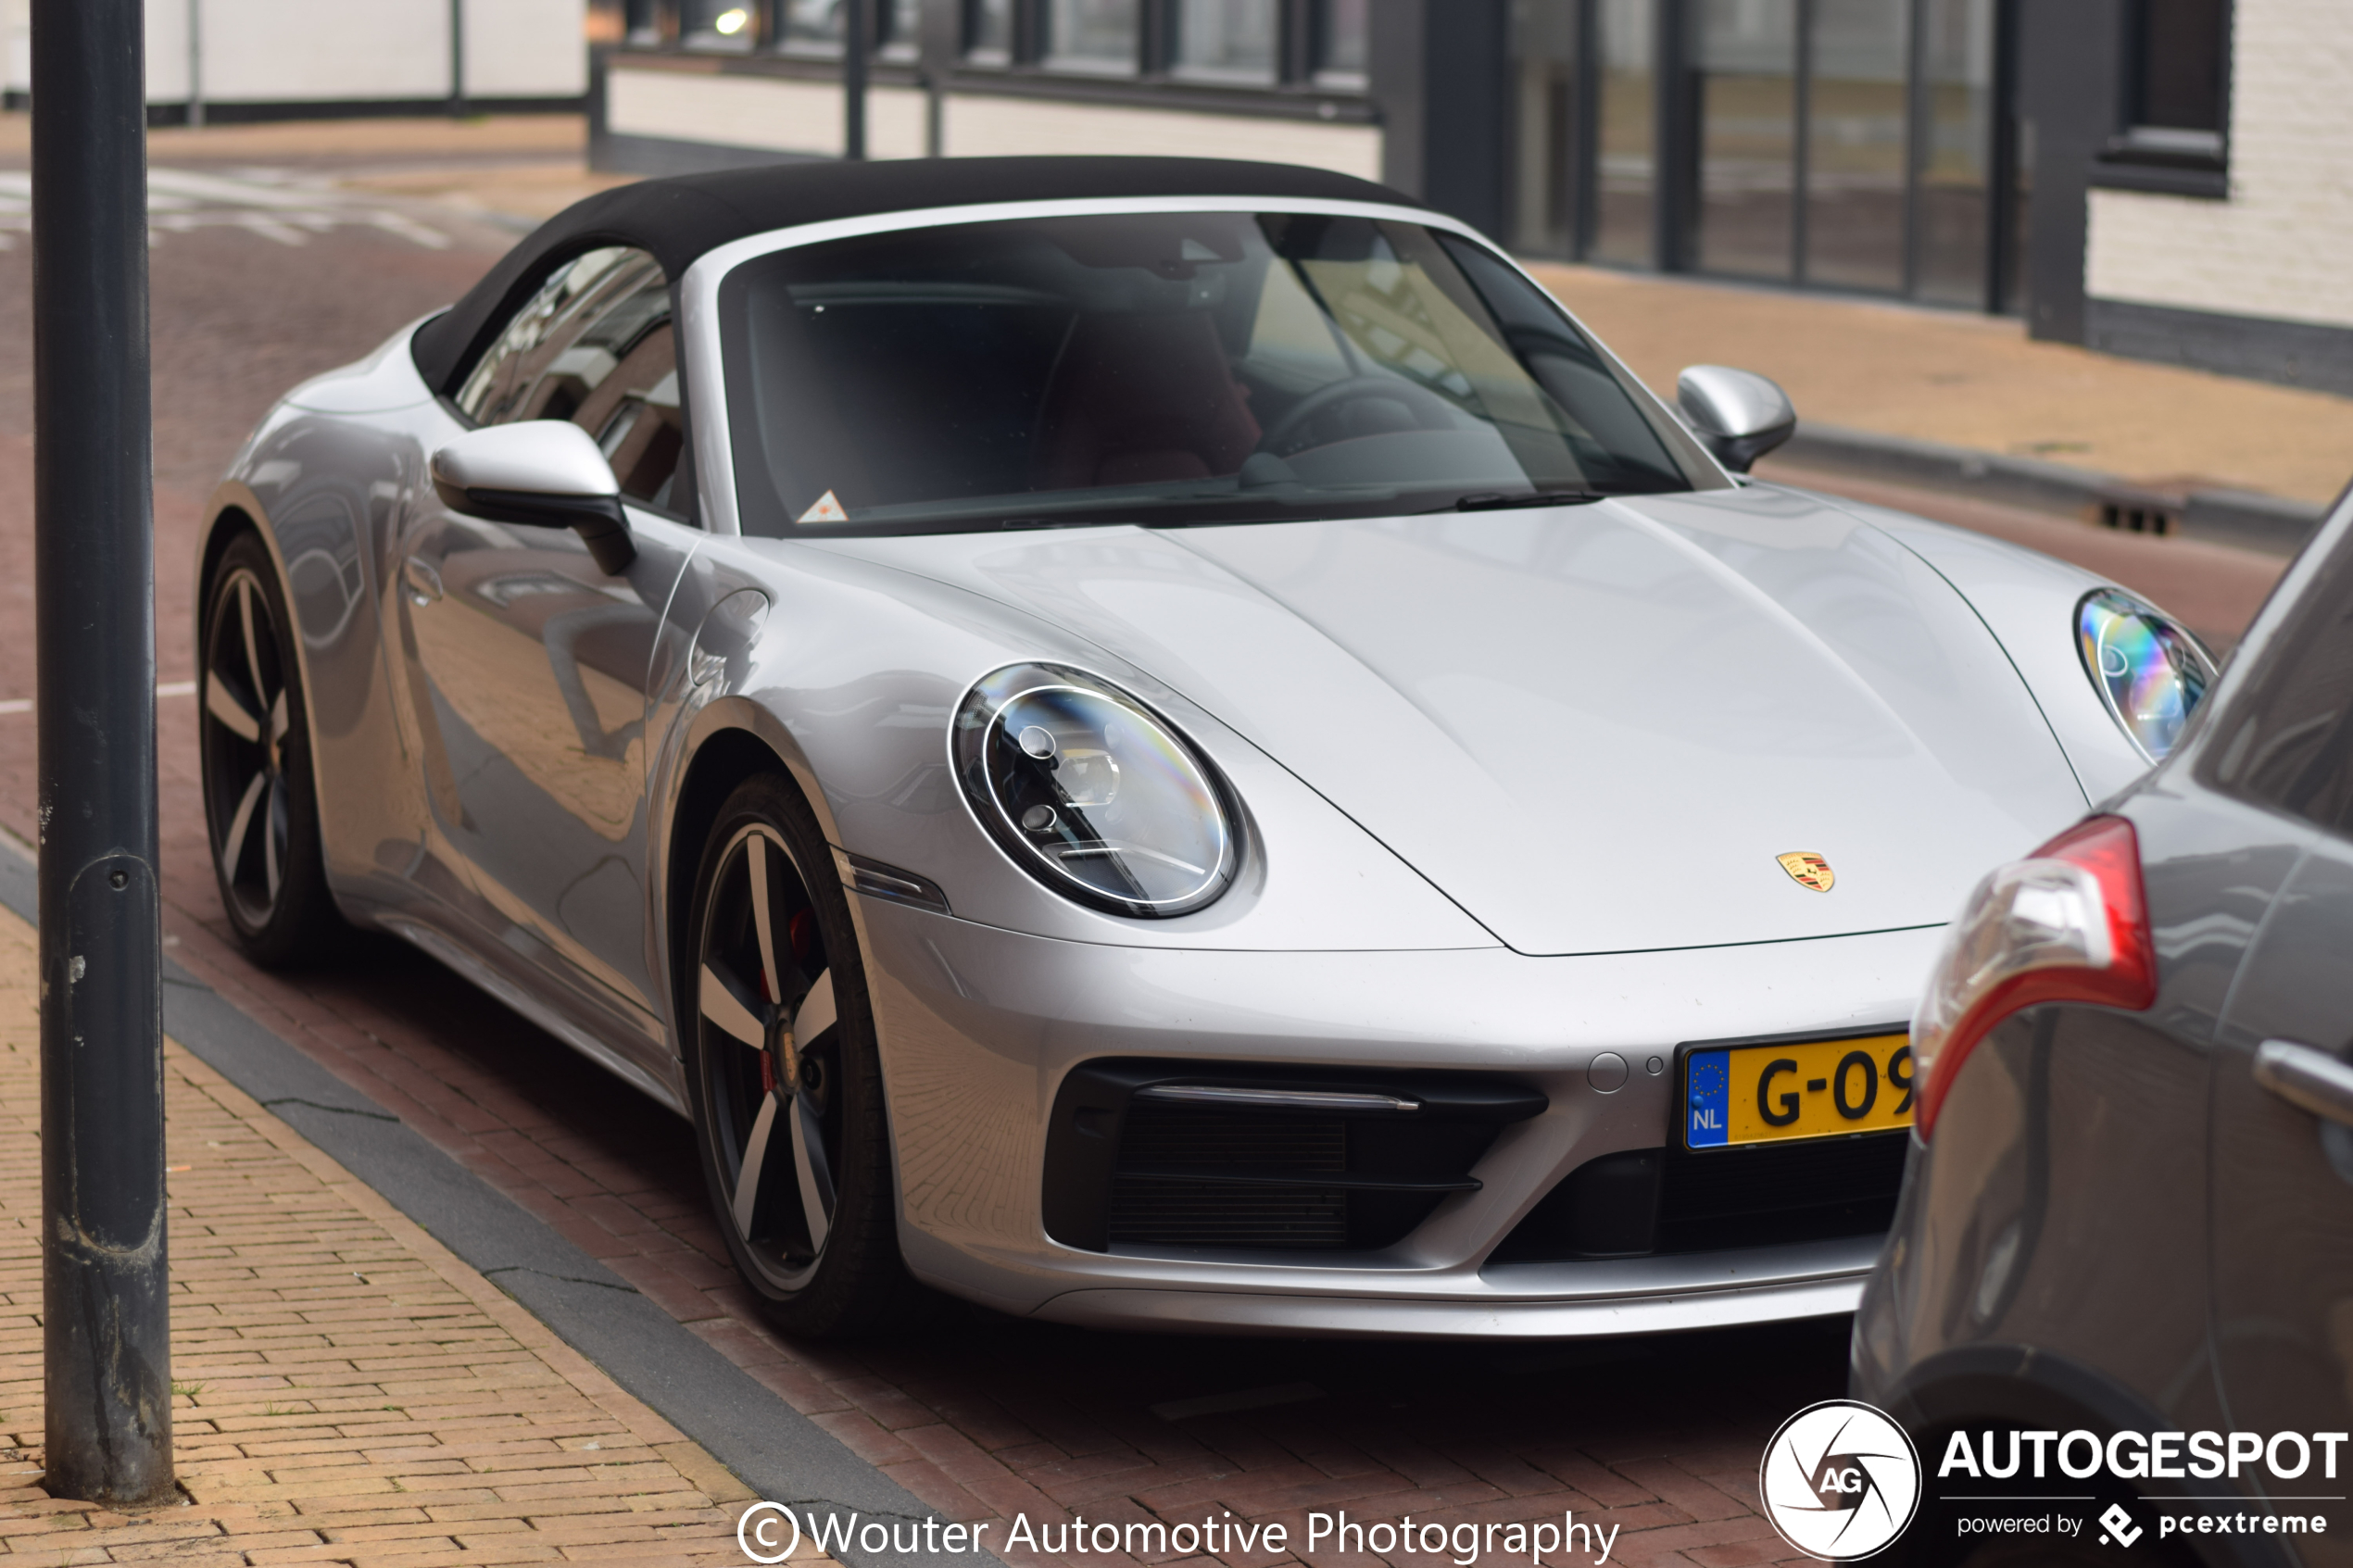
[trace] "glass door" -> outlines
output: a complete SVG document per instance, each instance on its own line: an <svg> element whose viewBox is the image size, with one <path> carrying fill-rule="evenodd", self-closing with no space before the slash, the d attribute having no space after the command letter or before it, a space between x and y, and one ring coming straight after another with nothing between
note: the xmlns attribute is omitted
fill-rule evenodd
<svg viewBox="0 0 2353 1568"><path fill-rule="evenodd" d="M1987 303L1987 269L1995 239L1993 200L1994 154L1998 123L1996 0L1924 0L1921 52L1923 133L1917 174L1919 182L1915 294L1938 303L1983 307Z"/></svg>
<svg viewBox="0 0 2353 1568"><path fill-rule="evenodd" d="M1798 0L1698 0L1692 53L1699 123L1695 263L1702 271L1778 280L1792 276L1793 195L1796 186Z"/></svg>
<svg viewBox="0 0 2353 1568"><path fill-rule="evenodd" d="M1805 282L1894 294L1905 288L1907 146L1909 140L1908 0L1810 0L1807 33L1805 165Z"/></svg>
<svg viewBox="0 0 2353 1568"><path fill-rule="evenodd" d="M1580 137L1578 133L1577 112L1579 101L1577 0L1523 0L1515 7L1513 45L1514 101L1516 109L1512 245L1524 253L1560 257L1576 253L1575 196Z"/></svg>
<svg viewBox="0 0 2353 1568"><path fill-rule="evenodd" d="M1593 22L1593 157L1590 182L1590 231L1583 248L1587 259L1623 265L1655 265L1655 213L1657 192L1656 121L1658 83L1655 59L1658 29L1655 0L1595 0Z"/></svg>

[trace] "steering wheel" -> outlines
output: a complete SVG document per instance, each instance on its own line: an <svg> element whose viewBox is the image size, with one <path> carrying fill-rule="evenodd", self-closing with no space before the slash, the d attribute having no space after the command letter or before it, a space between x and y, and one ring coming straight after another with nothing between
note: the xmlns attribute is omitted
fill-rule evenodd
<svg viewBox="0 0 2353 1568"><path fill-rule="evenodd" d="M1404 406L1416 420L1416 429L1448 429L1453 424L1453 406L1432 392L1396 376L1365 374L1351 377L1327 385L1302 398L1263 438L1259 449L1280 457L1327 442L1300 442L1295 439L1317 418L1332 408L1353 402L1379 400Z"/></svg>

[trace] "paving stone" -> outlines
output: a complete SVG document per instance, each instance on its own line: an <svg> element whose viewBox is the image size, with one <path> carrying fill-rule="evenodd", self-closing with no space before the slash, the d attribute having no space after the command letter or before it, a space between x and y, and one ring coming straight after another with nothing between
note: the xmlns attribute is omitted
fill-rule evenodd
<svg viewBox="0 0 2353 1568"><path fill-rule="evenodd" d="M560 1342L537 1321L289 1128L170 1041L165 1061L169 1163L172 1269L178 1465L190 1503L127 1513L41 1496L35 1459L0 1460L0 1563L134 1562L382 1564L418 1568L549 1561L737 1562L732 1507L749 1494L725 1469ZM14 914L0 909L0 1369L25 1371L0 1383L0 1427L19 1434L40 1427L38 1038L32 931ZM440 1410L441 1421L409 1419L422 1399Z"/></svg>

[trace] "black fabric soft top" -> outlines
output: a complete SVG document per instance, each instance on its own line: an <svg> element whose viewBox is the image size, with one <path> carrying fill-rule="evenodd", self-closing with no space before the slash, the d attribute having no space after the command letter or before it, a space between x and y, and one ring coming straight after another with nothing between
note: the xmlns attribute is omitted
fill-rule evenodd
<svg viewBox="0 0 2353 1568"><path fill-rule="evenodd" d="M860 162L808 161L647 181L599 194L573 205L520 242L452 309L422 326L412 340L412 356L424 380L437 393L447 393L502 322L561 260L602 245L629 245L651 252L673 284L701 255L736 239L794 225L887 213L988 203L1167 196L1323 199L1423 206L1385 186L1338 173L1280 164L1176 157L1031 157Z"/></svg>

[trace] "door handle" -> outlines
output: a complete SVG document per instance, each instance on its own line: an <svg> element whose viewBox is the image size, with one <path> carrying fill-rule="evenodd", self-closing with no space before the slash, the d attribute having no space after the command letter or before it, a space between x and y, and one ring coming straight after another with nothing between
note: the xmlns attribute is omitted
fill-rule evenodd
<svg viewBox="0 0 2353 1568"><path fill-rule="evenodd" d="M409 586L412 602L422 608L444 597L443 584L435 569L422 558L413 556L407 558L404 567L404 577Z"/></svg>
<svg viewBox="0 0 2353 1568"><path fill-rule="evenodd" d="M2324 1051L2295 1042L2274 1039L2264 1041L2256 1051L2253 1072L2257 1082L2271 1092L2309 1112L2334 1123L2353 1125L2353 1066Z"/></svg>

